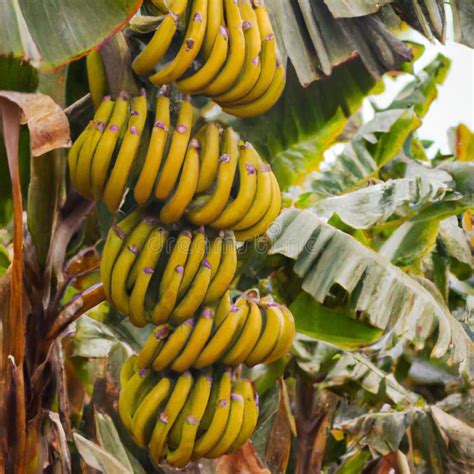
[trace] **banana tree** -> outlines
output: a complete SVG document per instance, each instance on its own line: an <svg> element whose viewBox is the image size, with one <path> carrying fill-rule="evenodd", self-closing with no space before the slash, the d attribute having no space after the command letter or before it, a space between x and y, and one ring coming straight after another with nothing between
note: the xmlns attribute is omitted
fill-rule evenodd
<svg viewBox="0 0 474 474"><path fill-rule="evenodd" d="M472 469L472 354L473 135L464 124L452 131L452 153L427 160L427 144L415 134L449 71L449 58L439 55L415 77L411 62L421 54L421 47L401 40L397 34L408 25L430 38L444 41L447 28L443 2L429 0L422 2L273 2L267 7L287 73L285 90L277 103L267 112L255 118L242 118L249 112L226 106L226 99L216 95L227 115L202 95L192 98L201 122L231 128L252 144L261 159L270 162L282 193L283 210L265 235L238 247L238 270L231 284L231 296L240 307L272 294L282 307L288 307L295 319L296 335L290 352L270 363L238 367L236 375L249 380L260 398L258 424L250 440L234 453L192 463L182 472L348 472L466 472ZM114 98L139 96L141 87L153 98L157 89L153 83L137 75L137 59L153 41L153 32L175 27L169 47L172 55L180 49L187 20L203 19L189 12L198 2L113 0L102 4L67 1L45 6L25 1L1 7L5 25L0 52L0 106L2 127L0 149L0 241L1 349L0 462L5 472L177 472L166 463L153 462L118 414L118 401L126 365L160 334L151 323L138 328L106 297L104 263L108 236L134 208L133 181L117 215L102 203L83 197L67 163L67 149L77 140L106 92ZM385 110L374 110L374 119L363 124L358 112L364 99L383 90L381 78L387 72L411 75L411 81ZM456 40L473 46L470 2L451 1ZM331 166L320 167L326 150L339 141L346 144ZM173 117L179 97L180 81L156 99L169 102ZM261 311L267 319L274 302Z"/></svg>

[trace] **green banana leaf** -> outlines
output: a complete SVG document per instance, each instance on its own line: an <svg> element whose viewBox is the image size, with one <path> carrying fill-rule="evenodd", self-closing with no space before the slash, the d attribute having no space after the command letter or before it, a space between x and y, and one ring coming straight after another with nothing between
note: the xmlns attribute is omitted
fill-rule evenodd
<svg viewBox="0 0 474 474"><path fill-rule="evenodd" d="M93 47L103 42L117 31L122 28L141 6L142 0L104 0L100 2L93 0L52 0L45 2L34 0L3 0L0 4L0 56L6 56L10 55L28 61L35 67L44 70L51 70L59 67L83 55Z"/></svg>
<svg viewBox="0 0 474 474"><path fill-rule="evenodd" d="M338 0L324 0L324 2L327 6L335 18L346 18L363 16L375 13L375 12L379 11L382 6L392 2L394 0L353 0L350 2L342 2Z"/></svg>
<svg viewBox="0 0 474 474"><path fill-rule="evenodd" d="M325 306L317 302L307 293L301 292L292 303L290 308L295 320L297 332L311 337L318 340L334 344L345 349L357 349L373 343L379 339L383 332L379 329L352 318L344 313Z"/></svg>
<svg viewBox="0 0 474 474"><path fill-rule="evenodd" d="M364 246L348 235L323 222L313 213L305 210L289 209L278 218L268 232L272 244L270 254L278 253L296 261L293 270L303 280L302 289L322 305L336 288L341 289L347 294L347 300L352 312L374 327L390 332L402 339L415 342L421 348L425 340L436 331L432 357L439 358L451 350L452 362L460 364L461 371L468 367L472 348L470 340L459 323L444 305L439 301L423 286L380 255Z"/></svg>

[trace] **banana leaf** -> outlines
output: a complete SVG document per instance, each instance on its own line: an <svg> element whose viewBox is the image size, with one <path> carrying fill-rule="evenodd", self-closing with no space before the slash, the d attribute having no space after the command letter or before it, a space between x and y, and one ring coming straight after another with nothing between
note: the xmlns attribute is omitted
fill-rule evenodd
<svg viewBox="0 0 474 474"><path fill-rule="evenodd" d="M418 347L422 347L427 338L436 332L432 357L439 358L450 352L452 362L459 364L462 371L468 368L472 354L471 342L460 324L452 315L446 306L421 284L375 252L364 246L348 235L323 222L311 212L303 210L289 209L280 216L267 233L272 244L270 254L278 253L296 261L293 270L303 280L302 289L323 305L336 289L346 292L348 304L353 312L362 320L375 327L394 334L401 339L414 342Z"/></svg>

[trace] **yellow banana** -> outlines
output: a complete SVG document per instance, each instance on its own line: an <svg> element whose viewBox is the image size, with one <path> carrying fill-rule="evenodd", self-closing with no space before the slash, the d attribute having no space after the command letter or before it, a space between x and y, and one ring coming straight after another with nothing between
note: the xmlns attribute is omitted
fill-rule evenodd
<svg viewBox="0 0 474 474"><path fill-rule="evenodd" d="M251 90L242 98L234 102L234 105L251 103L253 102L264 94L270 86L274 78L277 66L277 53L276 40L274 34L270 33L263 38L261 56L261 64L260 73L257 81Z"/></svg>
<svg viewBox="0 0 474 474"><path fill-rule="evenodd" d="M169 334L170 330L170 326L166 324L160 325L155 328L146 341L136 359L135 366L135 370L151 367L154 360L156 356L161 349L165 341Z"/></svg>
<svg viewBox="0 0 474 474"><path fill-rule="evenodd" d="M137 225L131 233L115 262L112 270L111 283L111 300L115 307L121 312L127 315L129 314L129 296L127 290L127 280L129 273L138 257L140 250L151 232L154 224L154 220L146 217L142 222Z"/></svg>
<svg viewBox="0 0 474 474"><path fill-rule="evenodd" d="M106 297L110 302L111 296L111 278L112 272L115 262L126 239L128 234L133 230L143 215L142 210L135 210L117 224L114 223L108 233L101 259L100 270L101 278Z"/></svg>
<svg viewBox="0 0 474 474"><path fill-rule="evenodd" d="M220 358L229 346L238 332L248 313L248 307L244 305L245 306L238 307L234 305L231 309L222 323L217 329L202 351L199 355L194 364L194 368L201 369L209 366Z"/></svg>
<svg viewBox="0 0 474 474"><path fill-rule="evenodd" d="M173 322L179 323L188 317L191 317L198 308L202 302L210 283L211 277L211 270L210 265L207 260L204 260L190 288L176 307L171 315Z"/></svg>
<svg viewBox="0 0 474 474"><path fill-rule="evenodd" d="M218 300L229 287L235 275L237 267L237 257L235 244L233 239L229 234L225 239L223 244L221 261L217 271L208 288L204 300L205 304Z"/></svg>
<svg viewBox="0 0 474 474"><path fill-rule="evenodd" d="M264 303L263 305L265 309L265 323L264 328L257 343L250 353L245 362L246 365L253 366L263 362L269 355L277 344L280 334L281 329L284 323L284 317L279 305L275 303Z"/></svg>
<svg viewBox="0 0 474 474"><path fill-rule="evenodd" d="M95 127L95 124L93 120L91 120L86 127L73 144L68 154L68 160L69 172L71 183L75 188L78 180L76 175L78 158L82 148L88 141Z"/></svg>
<svg viewBox="0 0 474 474"><path fill-rule="evenodd" d="M168 433L174 425L185 405L192 388L193 383L193 379L190 372L186 372L179 376L179 377L164 409L160 415L153 431L149 445L149 451L153 461L157 465L161 463L164 454Z"/></svg>
<svg viewBox="0 0 474 474"><path fill-rule="evenodd" d="M126 360L122 366L120 373L120 386L123 388L130 378L134 375L135 371L135 364L137 360L137 356L136 355L132 355Z"/></svg>
<svg viewBox="0 0 474 474"><path fill-rule="evenodd" d="M231 88L222 94L214 97L213 100L220 104L231 104L242 98L251 91L258 80L261 68L260 60L261 40L256 14L252 6L251 0L241 0L240 5L246 48L244 64L240 75Z"/></svg>
<svg viewBox="0 0 474 474"><path fill-rule="evenodd" d="M201 50L205 58L207 58L212 54L211 52L215 46L218 37L219 31L223 22L223 0L208 0L208 20L204 39Z"/></svg>
<svg viewBox="0 0 474 474"><path fill-rule="evenodd" d="M95 200L100 199L104 186L112 156L120 139L123 129L128 117L128 99L126 93L121 93L115 103L114 108L109 123L100 140L97 146L93 157L91 169L91 177L92 193Z"/></svg>
<svg viewBox="0 0 474 474"><path fill-rule="evenodd" d="M272 183L271 203L266 213L262 219L254 225L246 229L238 231L235 231L235 236L237 240L242 241L253 239L264 234L280 213L281 207L281 198L280 189L276 177L272 174L270 175Z"/></svg>
<svg viewBox="0 0 474 474"><path fill-rule="evenodd" d="M222 375L218 386L217 397L215 401L211 399L208 405L212 402L212 415L208 426L201 426L205 431L197 440L194 447L192 458L194 460L205 457L208 452L215 447L224 433L227 423L229 417L231 401L232 379L232 375L230 371L226 371Z"/></svg>
<svg viewBox="0 0 474 474"><path fill-rule="evenodd" d="M206 457L213 459L221 456L228 452L233 444L236 440L242 427L244 419L244 397L245 393L243 384L239 381L237 381L234 386L231 396L230 411L225 429L218 442L211 450L207 452Z"/></svg>
<svg viewBox="0 0 474 474"><path fill-rule="evenodd" d="M287 307L281 305L280 309L283 315L283 323L281 327L280 332L277 343L269 354L264 361L265 364L269 364L276 361L286 354L291 347L294 338L295 332L295 324L293 316Z"/></svg>
<svg viewBox="0 0 474 474"><path fill-rule="evenodd" d="M163 200L167 199L174 187L178 178L181 167L185 157L190 138L191 130L193 123L193 108L190 102L190 98L186 96L182 100L177 124L173 133L169 150L158 179L155 191L156 199Z"/></svg>
<svg viewBox="0 0 474 474"><path fill-rule="evenodd" d="M244 416L242 425L239 434L228 451L233 452L241 448L252 435L257 425L259 413L258 400L258 394L254 389L251 382L248 380L242 380L236 383L243 384L244 408Z"/></svg>
<svg viewBox="0 0 474 474"><path fill-rule="evenodd" d="M183 266L178 265L175 269L168 286L153 309L152 320L154 324L164 323L169 317L176 304L180 284L182 280L184 270Z"/></svg>
<svg viewBox="0 0 474 474"><path fill-rule="evenodd" d="M196 135L196 138L201 142L201 152L200 156L201 162L198 183L196 193L200 193L208 191L212 188L217 175L219 160L220 136L220 132L221 130L216 123L209 122L200 129Z"/></svg>
<svg viewBox="0 0 474 474"><path fill-rule="evenodd" d="M238 142L238 135L229 127L224 131L223 148L224 154L219 157L219 166L216 185L213 192L210 196L206 196L203 204L197 205L193 202L190 209L187 214L187 218L195 225L205 225L210 223L218 217L225 207L230 195L239 155Z"/></svg>
<svg viewBox="0 0 474 474"><path fill-rule="evenodd" d="M105 187L103 195L103 199L110 211L115 212L118 208L122 200L129 175L139 147L142 133L146 119L147 113L147 106L145 92L142 90L142 94L132 100L132 108L131 117L128 123L129 127L125 134L116 160L112 169L110 177Z"/></svg>
<svg viewBox="0 0 474 474"><path fill-rule="evenodd" d="M86 65L89 89L90 90L92 102L95 110L99 107L108 88L107 79L104 63L101 55L98 50L94 49L86 56Z"/></svg>
<svg viewBox="0 0 474 474"><path fill-rule="evenodd" d="M252 301L246 302L249 306L249 313L245 322L245 324L238 338L227 352L222 360L223 364L235 367L245 361L257 343L261 333L263 323L262 322L262 316L258 305Z"/></svg>
<svg viewBox="0 0 474 474"><path fill-rule="evenodd" d="M226 61L229 44L228 34L227 30L224 26L220 26L217 33L217 38L210 53L202 66L193 74L183 79L179 80L176 84L179 90L188 94L195 94L204 88L218 75L222 66Z"/></svg>
<svg viewBox="0 0 474 474"><path fill-rule="evenodd" d="M129 430L131 429L133 416L141 401L155 382L157 378L154 373L147 369L141 369L132 376L121 390L119 398L118 407L119 414L123 424Z"/></svg>
<svg viewBox="0 0 474 474"><path fill-rule="evenodd" d="M135 442L139 447L144 448L150 440L154 424L153 424L160 412L161 407L163 406L167 399L171 388L171 380L167 377L163 377L143 399L134 414L130 431Z"/></svg>
<svg viewBox="0 0 474 474"><path fill-rule="evenodd" d="M229 35L230 51L224 66L215 79L207 86L199 91L200 94L212 97L221 94L230 88L239 75L245 60L245 40L242 25L242 19L239 7L237 2L233 0L224 0L225 13Z"/></svg>
<svg viewBox="0 0 474 474"><path fill-rule="evenodd" d="M154 84L159 85L169 83L175 81L185 73L197 56L201 48L204 38L207 22L207 16L208 0L194 0L189 24L185 34L185 38L179 51L174 59L163 67L160 71L150 76L149 80Z"/></svg>
<svg viewBox="0 0 474 474"><path fill-rule="evenodd" d="M150 42L145 47L141 53L136 57L132 64L132 68L137 75L145 75L154 69L154 68L160 61L168 50L177 28L177 17L172 13L170 13L165 16L155 32Z"/></svg>
<svg viewBox="0 0 474 474"><path fill-rule="evenodd" d="M160 220L165 224L171 224L177 222L183 215L187 207L192 200L197 186L199 171L199 141L192 139L189 146L185 159L182 171L175 191L166 202L160 212Z"/></svg>
<svg viewBox="0 0 474 474"><path fill-rule="evenodd" d="M171 366L171 369L178 372L182 372L190 368L194 363L197 357L204 347L212 332L214 312L209 308L205 308L202 312L194 327L194 328L183 350L173 362Z"/></svg>
<svg viewBox="0 0 474 474"><path fill-rule="evenodd" d="M172 332L154 360L152 366L155 371L161 371L168 367L186 344L193 329L193 320L189 319L181 324Z"/></svg>
<svg viewBox="0 0 474 474"><path fill-rule="evenodd" d="M215 327L218 328L224 320L230 311L232 307L232 301L230 296L230 292L231 291L227 290L222 297L219 302L216 310L215 319Z"/></svg>
<svg viewBox="0 0 474 474"><path fill-rule="evenodd" d="M182 282L179 291L180 298L190 286L206 254L206 240L205 230L202 226L193 238L189 252L189 256L186 263Z"/></svg>
<svg viewBox="0 0 474 474"><path fill-rule="evenodd" d="M163 250L165 247L168 233L163 229L159 228L152 231L147 240L137 261L137 273L130 298L129 310L130 308L129 316L130 322L137 327L144 327L147 323L147 314L145 306L146 297L150 282Z"/></svg>
<svg viewBox="0 0 474 474"><path fill-rule="evenodd" d="M189 407L185 408L186 412L180 435L180 440L178 446L172 451L168 446L166 458L168 463L176 467L184 467L190 461L200 422L206 409L210 394L212 382L212 377L201 375L198 379L191 393Z"/></svg>
<svg viewBox="0 0 474 474"><path fill-rule="evenodd" d="M76 166L76 180L75 185L80 193L88 198L92 198L91 185L91 164L97 146L106 128L114 107L114 101L111 100L110 96L105 96L94 117L95 126L87 141L83 145L79 153Z"/></svg>
<svg viewBox="0 0 474 474"><path fill-rule="evenodd" d="M228 203L223 211L217 219L211 223L212 227L220 229L232 228L233 224L241 221L251 207L257 191L257 171L259 164L259 159L258 155L249 142L240 147L241 152L239 158L239 190L237 196L232 202Z"/></svg>
<svg viewBox="0 0 474 474"><path fill-rule="evenodd" d="M163 274L161 278L159 291L160 297L162 296L170 284L172 278L176 272L176 267L180 266L184 267L186 264L192 240L192 235L190 231L186 230L179 234L171 253Z"/></svg>
<svg viewBox="0 0 474 474"><path fill-rule="evenodd" d="M218 236L211 240L209 247L209 249L207 253L206 258L208 262L211 267L211 282L214 277L219 267L221 260L222 255L223 239L225 234L222 230Z"/></svg>
<svg viewBox="0 0 474 474"><path fill-rule="evenodd" d="M273 107L279 99L282 94L285 87L286 79L286 75L284 67L281 63L278 63L276 69L275 75L270 86L263 95L251 102L245 104L229 105L222 106L222 111L240 118L248 118L262 115Z"/></svg>
<svg viewBox="0 0 474 474"><path fill-rule="evenodd" d="M164 154L167 141L170 122L170 109L169 88L163 85L157 99L155 121L147 151L146 157L137 182L134 188L134 197L138 204L143 206L147 203L153 191L153 189Z"/></svg>
<svg viewBox="0 0 474 474"><path fill-rule="evenodd" d="M268 210L272 201L272 179L271 175L272 173L270 165L266 164L260 159L259 165L257 169L257 188L254 200L251 207L243 219L238 222L233 224L233 229L234 231L247 229L257 224L264 216Z"/></svg>

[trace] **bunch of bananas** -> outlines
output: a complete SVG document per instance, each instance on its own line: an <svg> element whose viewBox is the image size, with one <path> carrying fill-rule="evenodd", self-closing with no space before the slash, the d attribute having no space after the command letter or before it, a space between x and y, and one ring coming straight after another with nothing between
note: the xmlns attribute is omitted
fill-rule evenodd
<svg viewBox="0 0 474 474"><path fill-rule="evenodd" d="M156 219L143 215L144 211L140 209L133 212L119 223L113 225L108 234L101 259L101 277L106 297L113 306L128 317L134 326L143 327L149 322L159 324L169 321L177 325L194 315L199 306L218 301L224 294L233 280L237 265L237 257L234 239L231 232L221 232L210 240L202 227L193 234L190 230L170 231L159 225Z"/></svg>
<svg viewBox="0 0 474 474"><path fill-rule="evenodd" d="M136 356L131 356L123 366L121 373L121 389L118 408L121 420L139 447L148 448L151 459L157 465L165 459L170 464L176 467L184 467L188 462L202 457L215 458L236 451L246 442L256 427L259 413L258 396L249 380L239 378L229 370L201 373L161 374L145 369L136 369Z"/></svg>
<svg viewBox="0 0 474 474"><path fill-rule="evenodd" d="M250 366L262 363L272 363L287 353L291 346L295 331L295 326L292 314L285 306L275 303L271 297L257 298L251 292L241 295L233 305L228 294L221 300L215 313L211 308L204 308L198 317L188 319L173 329L167 324L157 326L148 339L138 356L135 366L141 369L150 367L157 371L167 369L182 372L191 368L202 369L217 363L233 367L243 364Z"/></svg>
<svg viewBox="0 0 474 474"><path fill-rule="evenodd" d="M129 101L125 94L120 95L115 102L109 97L105 97L92 120L73 145L68 156L71 182L79 192L89 198L97 200L102 199L111 211L115 212L121 203L134 168L138 168L138 177L133 187L134 198L141 207L151 202L153 198L162 204L159 217L162 224L172 224L185 217L194 225L206 225L218 229L234 229L237 240L248 240L263 234L280 212L281 198L279 186L270 166L264 162L250 143L241 141L238 135L229 127L223 130L215 123L207 123L191 138L194 110L187 96L182 100L174 130L170 133L170 101L166 85L157 98L156 113L150 138L142 139L147 118L147 102L144 94ZM143 160L139 156L139 150L145 148Z"/></svg>
<svg viewBox="0 0 474 474"><path fill-rule="evenodd" d="M180 48L176 55L149 78L152 83L159 85L175 82L182 92L193 95L199 94L211 97L225 112L242 118L260 115L270 109L277 101L284 90L286 78L285 68L279 59L275 37L267 10L262 1L242 0L193 0L188 17L188 21ZM140 75L148 74L165 58L177 29L178 17L186 11L187 1L179 0L169 2L157 1L162 11L168 11L151 40L133 62L132 66L135 72Z"/></svg>

